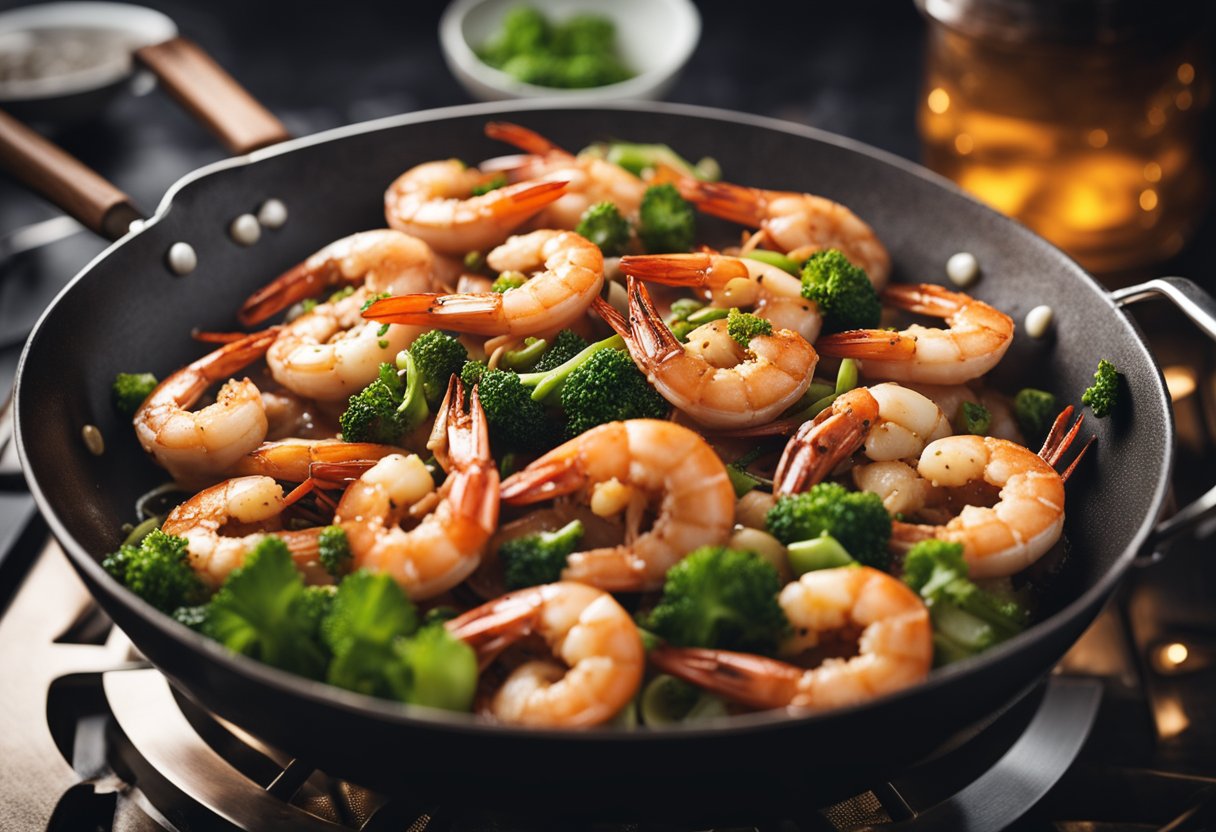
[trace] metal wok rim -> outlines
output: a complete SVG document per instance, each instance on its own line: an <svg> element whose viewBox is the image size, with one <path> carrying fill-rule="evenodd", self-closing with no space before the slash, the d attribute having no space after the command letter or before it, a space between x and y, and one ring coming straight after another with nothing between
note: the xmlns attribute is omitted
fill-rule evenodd
<svg viewBox="0 0 1216 832"><path fill-rule="evenodd" d="M1046 619L979 656L934 670L922 683L867 702L820 713L779 710L734 716L716 722L628 731L607 727L577 731L501 725L479 717L376 699L283 671L228 650L152 607L105 572L98 561L73 538L53 510L35 473L29 467L21 416L22 380L29 355L54 309L84 276L169 213L176 195L194 182L306 147L382 130L479 115L509 116L532 111L573 110L618 110L714 120L782 133L835 146L878 160L958 196L996 217L1029 245L1043 246L1059 261L1061 270L1077 272L1103 296L1112 316L1124 316L1105 289L1064 253L1023 226L979 202L946 179L914 163L861 142L797 123L717 108L657 102L610 102L582 105L558 100L480 103L419 111L336 128L207 165L182 177L167 190L154 215L97 255L57 294L35 324L19 359L14 390L15 442L30 491L54 535L73 562L95 582L127 594L125 601L162 635L184 644L271 691L303 697L312 702L407 726L419 722L477 736L510 737L573 742L658 742L677 737L702 739L777 730L784 727L857 714L928 694L960 677L987 669L1065 626L1111 592L1151 532L1164 502L1173 465L1174 424L1160 371L1156 372L1155 406L1165 414L1164 456L1152 496L1150 508L1125 550L1093 585ZM1123 318L1136 336L1136 346L1152 367L1158 366L1133 319Z"/></svg>

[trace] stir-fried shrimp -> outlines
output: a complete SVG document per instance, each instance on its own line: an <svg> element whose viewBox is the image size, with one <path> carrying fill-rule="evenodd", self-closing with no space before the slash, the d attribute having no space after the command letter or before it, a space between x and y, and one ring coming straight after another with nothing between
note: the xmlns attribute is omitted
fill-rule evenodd
<svg viewBox="0 0 1216 832"><path fill-rule="evenodd" d="M218 392L215 403L194 412L189 410L213 384L246 367L265 353L280 333L276 327L231 342L175 372L158 385L135 413L134 426L140 445L182 485L197 485L213 482L243 456L256 448L266 436L268 424L261 395L257 387L248 379L228 381Z"/></svg>
<svg viewBox="0 0 1216 832"><path fill-rule="evenodd" d="M446 623L450 632L475 648L483 668L507 647L534 633L544 640L557 660L531 660L514 669L488 702L488 714L506 723L550 727L585 727L608 722L634 698L640 686L646 657L637 627L630 616L609 594L581 583L561 582L528 588L493 600Z"/></svg>
<svg viewBox="0 0 1216 832"><path fill-rule="evenodd" d="M1011 401L1008 397L993 390L969 384L945 385L905 382L905 386L918 392L930 399L952 420L958 420L963 403L980 404L990 413L991 422L984 434L1024 444L1024 439L1017 424Z"/></svg>
<svg viewBox="0 0 1216 832"><path fill-rule="evenodd" d="M425 329L398 325L383 327L362 317L362 309L369 297L366 288L360 288L348 296L335 301L321 304L282 327L282 332L267 352L266 359L275 380L291 391L307 398L323 401L343 400L362 389L377 377L381 363L393 361L397 353L409 345Z"/></svg>
<svg viewBox="0 0 1216 832"><path fill-rule="evenodd" d="M967 505L947 524L935 526L895 522L892 539L905 544L931 538L960 543L972 577L979 578L1009 576L1031 565L1060 539L1064 520L1064 480L1052 466L1033 451L1010 441L984 436L963 435L943 438L927 445L916 468L919 474L935 486L970 493L982 486L999 490L996 502L992 506Z"/></svg>
<svg viewBox="0 0 1216 832"><path fill-rule="evenodd" d="M579 223L584 212L593 205L606 201L613 203L625 217L637 214L647 186L643 180L620 166L588 154L576 155L554 144L534 131L512 123L490 121L485 128L486 136L505 142L525 151L527 155L516 158L510 172L513 179L566 181L566 192L540 212L534 220L535 226L545 228L574 229Z"/></svg>
<svg viewBox="0 0 1216 832"><path fill-rule="evenodd" d="M282 487L270 476L246 476L226 480L202 491L174 509L163 522L162 529L166 534L184 537L188 542L187 551L190 565L209 586L218 588L232 570L242 565L247 554L269 533L285 541L297 566L319 579L325 573L317 569L318 546L317 540L319 529L288 531L279 530L280 515L286 506Z"/></svg>
<svg viewBox="0 0 1216 832"><path fill-rule="evenodd" d="M752 188L724 182L704 182L665 168L660 177L674 181L681 194L703 212L762 231L771 247L801 259L819 250L838 249L856 266L863 269L876 288L885 287L891 270L890 256L871 228L844 205L810 194Z"/></svg>
<svg viewBox="0 0 1216 832"><path fill-rule="evenodd" d="M694 420L709 427L732 428L767 423L798 401L810 384L818 358L815 348L794 331L774 329L771 335L756 335L743 349L725 333L725 325L720 321L709 327L716 342L737 353L732 363L707 360L708 350L689 349L676 338L658 314L644 286L631 275L627 281L630 315L628 321L607 303L597 298L596 310L622 336L636 364L662 396ZM690 333L690 343L696 342L704 326Z"/></svg>
<svg viewBox="0 0 1216 832"><path fill-rule="evenodd" d="M489 336L498 335L526 336L555 331L573 323L583 316L603 285L604 269L602 252L595 244L572 232L544 229L511 238L488 254L487 261L494 269L536 273L521 286L499 293L432 294L428 293L397 296L378 300L364 313L364 317L377 321L418 325Z"/></svg>
<svg viewBox="0 0 1216 832"><path fill-rule="evenodd" d="M823 640L861 628L857 654L850 658L828 658L812 670L761 656L711 649L659 647L647 654L660 670L752 708L765 709L788 707L818 711L858 704L915 684L927 676L933 657L932 629L927 608L915 593L892 575L864 566L819 570L806 573L782 589L778 599L796 636L785 649L792 654L817 645Z"/></svg>
<svg viewBox="0 0 1216 832"><path fill-rule="evenodd" d="M355 443L332 439L311 440L307 439L291 438L272 442L264 442L251 452L240 458L228 473L234 476L262 475L289 482L303 482L309 478L314 465L375 461L391 454L400 454L400 448L372 443Z"/></svg>
<svg viewBox="0 0 1216 832"><path fill-rule="evenodd" d="M634 256L623 257L619 265L620 271L645 281L674 286L697 286L710 290L713 305L722 308L739 307L752 309L753 313L771 322L775 327L792 330L812 344L818 337L822 326L822 317L816 303L803 297L800 279L771 264L745 258L738 258L707 252Z"/></svg>
<svg viewBox="0 0 1216 832"><path fill-rule="evenodd" d="M994 368L1012 343L1014 324L1011 318L993 307L963 293L953 292L933 284L893 285L882 293L884 303L916 313L944 319L949 329L932 328L914 324L899 332L860 329L823 336L815 344L824 356L863 359L866 376L905 382L924 382L942 385L961 384L979 377Z"/></svg>
<svg viewBox="0 0 1216 832"><path fill-rule="evenodd" d="M315 296L324 290L345 285L363 285L373 294L401 294L434 290L435 254L425 242L400 231L389 229L378 229L358 233L333 242L290 269L249 297L238 312L238 320L245 326L254 325L297 302Z"/></svg>
<svg viewBox="0 0 1216 832"><path fill-rule="evenodd" d="M673 422L641 419L599 425L555 448L502 483L502 500L509 505L525 505L580 492L588 496L597 485L612 482L645 499L655 514L650 530L639 529L641 518L627 516L625 540L619 545L570 554L561 578L587 583L611 592L659 589L669 568L699 546L721 544L729 537L734 521L735 494L723 462L700 434Z"/></svg>
<svg viewBox="0 0 1216 832"><path fill-rule="evenodd" d="M483 251L502 242L514 230L564 193L566 186L564 181L526 181L494 189L478 196L472 195L477 188L493 185L495 176L469 167L454 159L423 163L405 172L390 185L385 194L385 212L388 225L424 241L436 251L448 255L461 255L470 251Z"/></svg>
<svg viewBox="0 0 1216 832"><path fill-rule="evenodd" d="M405 530L400 525L419 501L434 492L434 482L419 456L397 454L384 457L349 487L338 505L335 521L346 531L355 568L365 568L391 575L414 601L431 598L456 586L478 567L485 545L497 527L499 504L499 474L490 453L485 417L475 387L471 396L471 413L464 413L464 391L459 379L452 377L443 406L446 413L450 469L433 508L413 529Z"/></svg>

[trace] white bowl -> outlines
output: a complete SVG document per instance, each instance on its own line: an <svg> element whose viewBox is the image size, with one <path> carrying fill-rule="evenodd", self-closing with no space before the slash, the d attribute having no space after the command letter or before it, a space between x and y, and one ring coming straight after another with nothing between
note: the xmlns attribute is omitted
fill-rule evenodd
<svg viewBox="0 0 1216 832"><path fill-rule="evenodd" d="M440 20L439 34L444 56L451 71L473 97L485 101L525 98L552 98L570 102L660 98L672 85L696 46L700 33L700 15L690 0L485 0L453 0ZM610 85L580 89L558 89L525 83L480 61L472 48L486 42L499 28L506 12L521 5L531 5L556 22L582 12L610 17L616 25L618 50L624 63L637 74L630 79Z"/></svg>

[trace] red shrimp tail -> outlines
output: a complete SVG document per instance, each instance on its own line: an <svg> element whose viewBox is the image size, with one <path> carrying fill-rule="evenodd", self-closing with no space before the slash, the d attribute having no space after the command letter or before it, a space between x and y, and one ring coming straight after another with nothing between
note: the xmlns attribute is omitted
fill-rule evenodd
<svg viewBox="0 0 1216 832"><path fill-rule="evenodd" d="M680 648L661 645L648 652L647 659L661 671L736 702L758 709L780 708L789 705L797 691L797 685L804 671L796 666L758 655L705 648Z"/></svg>
<svg viewBox="0 0 1216 832"><path fill-rule="evenodd" d="M622 257L619 264L620 270L625 274L647 282L673 286L693 286L704 287L708 285L713 261L710 252L695 252L686 254L636 255Z"/></svg>
<svg viewBox="0 0 1216 832"><path fill-rule="evenodd" d="M346 280L334 263L313 264L305 260L285 272L273 281L254 292L245 300L237 314L238 321L244 326L254 326L295 303L318 294L323 290L345 283L357 283L359 280Z"/></svg>
<svg viewBox="0 0 1216 832"><path fill-rule="evenodd" d="M579 469L576 459L566 456L550 458L543 457L522 470L508 477L502 484L500 490L501 501L509 505L528 505L553 499L573 493L586 485L586 478Z"/></svg>
<svg viewBox="0 0 1216 832"><path fill-rule="evenodd" d="M267 329L243 336L236 340L228 342L218 349L191 363L188 367L190 371L198 373L208 381L215 381L230 376L263 356L274 342L282 330L282 326L274 326Z"/></svg>
<svg viewBox="0 0 1216 832"><path fill-rule="evenodd" d="M630 314L629 319L633 342L637 349L630 343L630 353L643 371L660 363L671 356L684 353L684 347L660 317L644 284L630 274L627 278L627 290Z"/></svg>
<svg viewBox="0 0 1216 832"><path fill-rule="evenodd" d="M916 339L890 330L858 329L825 335L816 340L814 346L820 357L825 357L885 360L910 360L916 353Z"/></svg>
<svg viewBox="0 0 1216 832"><path fill-rule="evenodd" d="M1054 468L1062 460L1073 443L1084 420L1083 412L1069 428L1068 423L1074 410L1074 406L1068 405L1056 418L1038 454L1041 458ZM1096 440L1096 436L1091 436L1074 459L1061 473L1061 478L1066 482L1071 476L1092 445Z"/></svg>
<svg viewBox="0 0 1216 832"><path fill-rule="evenodd" d="M920 283L922 284L900 284L889 286L882 291L882 303L917 314L944 319L958 312L969 300L967 296L934 284Z"/></svg>
<svg viewBox="0 0 1216 832"><path fill-rule="evenodd" d="M492 335L501 329L502 295L497 292L448 294L434 293L416 293L383 298L374 302L362 313L362 317L384 323L437 327L468 333Z"/></svg>
<svg viewBox="0 0 1216 832"><path fill-rule="evenodd" d="M559 153L569 156L573 155L533 130L511 122L500 122L492 121L487 123L484 129L485 135L489 138L509 144L528 153L541 155L553 153Z"/></svg>
<svg viewBox="0 0 1216 832"><path fill-rule="evenodd" d="M737 224L752 227L758 226L764 221L767 198L762 190L724 182L703 182L687 176L682 176L674 182L684 198L691 202L702 212Z"/></svg>

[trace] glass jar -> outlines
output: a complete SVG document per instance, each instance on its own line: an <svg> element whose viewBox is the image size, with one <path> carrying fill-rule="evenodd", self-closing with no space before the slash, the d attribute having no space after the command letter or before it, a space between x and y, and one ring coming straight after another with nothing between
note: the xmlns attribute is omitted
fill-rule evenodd
<svg viewBox="0 0 1216 832"><path fill-rule="evenodd" d="M1123 0L916 0L929 22L925 84L917 115L926 165L1057 244L1093 272L1111 272L1160 262L1182 247L1200 216L1207 197L1207 179L1199 153L1202 113L1211 98L1211 79L1201 36L1207 15L1203 2Z"/></svg>

